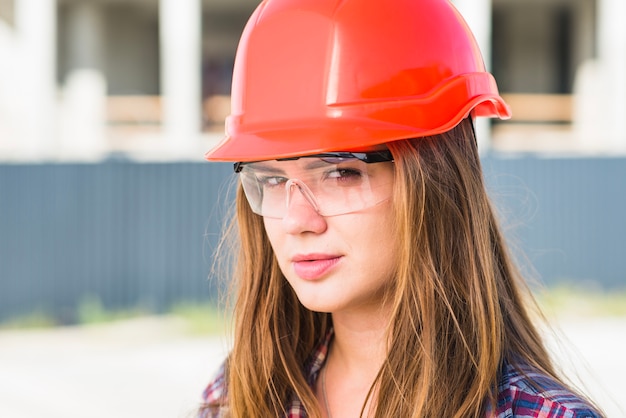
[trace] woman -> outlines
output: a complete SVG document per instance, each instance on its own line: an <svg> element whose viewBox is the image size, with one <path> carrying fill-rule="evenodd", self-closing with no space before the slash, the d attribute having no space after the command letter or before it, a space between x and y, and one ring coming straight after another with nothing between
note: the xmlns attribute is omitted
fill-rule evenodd
<svg viewBox="0 0 626 418"><path fill-rule="evenodd" d="M244 31L237 54L232 89L232 115L227 119L225 140L206 155L209 160L234 162L240 178L233 229L238 231L234 280L236 289L234 346L223 368L205 392L204 417L471 417L478 416L597 417L599 413L559 378L527 310L528 293L509 256L484 188L472 119L478 116L507 118L511 115L490 74L486 72L476 42L456 9L446 0L265 0L255 11Z"/></svg>

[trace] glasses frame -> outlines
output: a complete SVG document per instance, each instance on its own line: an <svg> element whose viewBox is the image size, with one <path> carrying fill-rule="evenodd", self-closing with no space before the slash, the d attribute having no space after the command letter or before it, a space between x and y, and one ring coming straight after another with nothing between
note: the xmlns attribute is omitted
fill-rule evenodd
<svg viewBox="0 0 626 418"><path fill-rule="evenodd" d="M318 158L322 159L329 158L355 158L366 163L393 162L394 160L393 156L389 150L378 150L380 151L362 152L329 152L309 155L283 158L276 159L276 161L288 161L297 160L301 158ZM233 168L235 173L240 173L245 165L259 162L261 161L252 161L248 162L235 162Z"/></svg>

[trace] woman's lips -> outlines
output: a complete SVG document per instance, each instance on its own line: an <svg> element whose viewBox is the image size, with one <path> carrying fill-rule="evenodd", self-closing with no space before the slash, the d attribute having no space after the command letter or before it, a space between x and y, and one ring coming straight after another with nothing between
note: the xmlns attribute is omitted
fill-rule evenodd
<svg viewBox="0 0 626 418"><path fill-rule="evenodd" d="M298 255L292 259L292 262L295 273L301 278L307 280L314 280L322 278L327 273L340 261L341 256L333 255Z"/></svg>

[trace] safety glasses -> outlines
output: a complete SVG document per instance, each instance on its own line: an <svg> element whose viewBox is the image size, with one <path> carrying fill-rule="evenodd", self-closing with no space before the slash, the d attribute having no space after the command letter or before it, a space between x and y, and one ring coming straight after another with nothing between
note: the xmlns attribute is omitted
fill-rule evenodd
<svg viewBox="0 0 626 418"><path fill-rule="evenodd" d="M387 149L373 152L332 152L277 160L253 162L239 162L234 165L235 172L239 173L246 197L253 212L264 217L282 219L290 206L297 204L311 205L321 216L333 216L356 212L372 207L390 198L392 193L393 177L393 157Z"/></svg>

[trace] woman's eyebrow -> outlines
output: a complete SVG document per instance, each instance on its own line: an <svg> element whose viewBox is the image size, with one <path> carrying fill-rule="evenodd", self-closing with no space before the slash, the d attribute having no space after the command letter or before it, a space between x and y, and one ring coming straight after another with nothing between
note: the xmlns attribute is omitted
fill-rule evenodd
<svg viewBox="0 0 626 418"><path fill-rule="evenodd" d="M304 170L312 170L332 166L336 166L343 162L351 161L353 159L348 159L346 160L329 162L319 158L302 158L296 161L303 162L296 167L292 167L295 171ZM281 162L277 163L273 162L256 162L253 166L255 171L266 173L286 175L287 171L280 166L285 163ZM289 162L293 165L293 160Z"/></svg>
<svg viewBox="0 0 626 418"><path fill-rule="evenodd" d="M254 166L255 171L259 171L264 173L279 174L285 174L284 170L271 164L260 162L256 162L258 163L254 163L253 168Z"/></svg>
<svg viewBox="0 0 626 418"><path fill-rule="evenodd" d="M333 162L328 162L322 159L316 158L313 159L304 159L306 162L303 166L302 168L307 169L314 169L322 167L334 166L338 164Z"/></svg>

